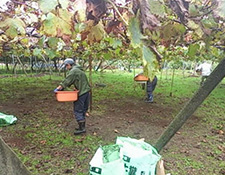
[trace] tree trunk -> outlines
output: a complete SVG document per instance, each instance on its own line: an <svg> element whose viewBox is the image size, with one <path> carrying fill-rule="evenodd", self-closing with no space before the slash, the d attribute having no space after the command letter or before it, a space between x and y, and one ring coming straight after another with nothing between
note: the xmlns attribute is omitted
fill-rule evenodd
<svg viewBox="0 0 225 175"><path fill-rule="evenodd" d="M8 62L6 58L5 59L6 71L10 71Z"/></svg>
<svg viewBox="0 0 225 175"><path fill-rule="evenodd" d="M89 65L85 68L85 63L88 61L84 60L83 61L82 66L86 71L88 69Z"/></svg>
<svg viewBox="0 0 225 175"><path fill-rule="evenodd" d="M35 56L31 56L31 63L30 67L31 65L30 69L31 67L31 72L35 71L34 70L33 65L34 67L34 60L35 62L34 57Z"/></svg>
<svg viewBox="0 0 225 175"><path fill-rule="evenodd" d="M208 96L213 90L222 80L225 76L225 59L223 59L220 63L206 80L196 93L177 115L167 128L160 137L157 141L154 147L160 152L162 149L170 140L174 135L183 125L186 121L195 111L202 103Z"/></svg>
<svg viewBox="0 0 225 175"><path fill-rule="evenodd" d="M91 87L90 94L90 111L92 111L92 84L93 86L92 79L92 55L90 55L89 58L89 82Z"/></svg>
<svg viewBox="0 0 225 175"><path fill-rule="evenodd" d="M54 64L54 68L56 72L58 70L57 63L58 58L57 58L53 60Z"/></svg>
<svg viewBox="0 0 225 175"><path fill-rule="evenodd" d="M172 76L171 87L170 93L170 97L172 97L173 93L173 89L174 79L175 72L175 68L173 68Z"/></svg>
<svg viewBox="0 0 225 175"><path fill-rule="evenodd" d="M20 59L19 56L16 56L16 58L20 64L22 68L22 69L26 76L28 76L28 75L24 66L24 65Z"/></svg>
<svg viewBox="0 0 225 175"><path fill-rule="evenodd" d="M113 60L113 61L101 69L101 73L103 71L109 67L117 61L118 60Z"/></svg>
<svg viewBox="0 0 225 175"><path fill-rule="evenodd" d="M17 62L15 62L13 67L12 72L14 74L16 74L16 70Z"/></svg>
<svg viewBox="0 0 225 175"><path fill-rule="evenodd" d="M162 80L163 73L163 69L161 69L160 72L160 80Z"/></svg>
<svg viewBox="0 0 225 175"><path fill-rule="evenodd" d="M197 62L192 63L194 64L192 68L191 67L192 71L192 76L195 76L196 74L196 72Z"/></svg>
<svg viewBox="0 0 225 175"><path fill-rule="evenodd" d="M167 62L166 67L166 80L168 80L168 73L169 67Z"/></svg>
<svg viewBox="0 0 225 175"><path fill-rule="evenodd" d="M183 78L185 78L185 75L186 65L183 60L183 65L182 70Z"/></svg>
<svg viewBox="0 0 225 175"><path fill-rule="evenodd" d="M97 68L95 69L96 73L100 68L103 62L102 58L98 64Z"/></svg>

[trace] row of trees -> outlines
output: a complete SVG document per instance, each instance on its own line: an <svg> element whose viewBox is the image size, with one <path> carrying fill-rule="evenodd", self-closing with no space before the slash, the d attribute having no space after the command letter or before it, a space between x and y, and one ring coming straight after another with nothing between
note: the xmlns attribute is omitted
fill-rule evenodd
<svg viewBox="0 0 225 175"><path fill-rule="evenodd" d="M0 70L4 70L9 73L13 73L17 68L20 69L24 69L31 72L37 69L39 73L43 71L49 71L49 69L53 69L55 71L60 71L58 70L62 67L63 59L61 58L57 58L51 59L47 58L44 60L37 57L29 57L23 58L21 59L17 57L12 55L12 57L5 57L0 58L0 62L2 66L1 65ZM95 71L102 71L106 69L115 69L126 70L130 72L134 69L143 67L142 66L142 62L139 60L132 60L128 59L128 60L115 59L105 60L102 59L98 60L93 60L92 63L92 70ZM181 59L173 60L166 60L164 59L160 66L161 66L160 69L172 69L191 70L195 70L195 69L198 65L202 63L200 59L194 61L188 60L186 61ZM80 65L86 70L88 69L89 65L88 59L76 58L74 58L79 65ZM212 64L214 64L214 61L212 61Z"/></svg>

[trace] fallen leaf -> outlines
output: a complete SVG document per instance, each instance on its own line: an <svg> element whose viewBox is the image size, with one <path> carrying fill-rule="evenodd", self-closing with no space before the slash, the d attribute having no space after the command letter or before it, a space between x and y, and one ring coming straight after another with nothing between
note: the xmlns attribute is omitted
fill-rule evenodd
<svg viewBox="0 0 225 175"><path fill-rule="evenodd" d="M223 130L220 130L219 129L218 134L223 135L224 133L224 131Z"/></svg>
<svg viewBox="0 0 225 175"><path fill-rule="evenodd" d="M22 149L21 154L22 154L24 155L28 152L23 150Z"/></svg>
<svg viewBox="0 0 225 175"><path fill-rule="evenodd" d="M203 138L202 142L206 143L208 142L204 139Z"/></svg>
<svg viewBox="0 0 225 175"><path fill-rule="evenodd" d="M83 142L83 138L77 138L73 141L78 142Z"/></svg>
<svg viewBox="0 0 225 175"><path fill-rule="evenodd" d="M114 131L115 133L119 133L119 132L116 128Z"/></svg>
<svg viewBox="0 0 225 175"><path fill-rule="evenodd" d="M36 123L35 128L37 128L41 125L39 124L37 124Z"/></svg>
<svg viewBox="0 0 225 175"><path fill-rule="evenodd" d="M221 173L221 175L225 175L225 169L221 169L219 173Z"/></svg>
<svg viewBox="0 0 225 175"><path fill-rule="evenodd" d="M34 167L38 169L43 165L39 164L38 164Z"/></svg>
<svg viewBox="0 0 225 175"><path fill-rule="evenodd" d="M220 151L225 152L225 146L220 146L219 144L218 148Z"/></svg>
<svg viewBox="0 0 225 175"><path fill-rule="evenodd" d="M85 148L83 152L85 153L89 153L91 151L87 148Z"/></svg>
<svg viewBox="0 0 225 175"><path fill-rule="evenodd" d="M38 151L37 154L42 154L43 152L42 151Z"/></svg>
<svg viewBox="0 0 225 175"><path fill-rule="evenodd" d="M46 144L46 140L43 140L39 142L42 144Z"/></svg>

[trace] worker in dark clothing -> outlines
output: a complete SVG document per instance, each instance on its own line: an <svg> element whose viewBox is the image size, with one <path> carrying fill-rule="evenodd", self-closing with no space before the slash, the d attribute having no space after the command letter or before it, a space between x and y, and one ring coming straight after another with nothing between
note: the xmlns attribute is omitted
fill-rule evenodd
<svg viewBox="0 0 225 175"><path fill-rule="evenodd" d="M91 89L86 75L82 68L79 66L75 65L75 63L73 59L69 58L67 58L64 62L63 64L69 72L67 76L66 77L54 91L55 92L62 90L69 86L74 85L75 89L79 91L78 98L78 100L73 102L74 108L74 113L76 121L78 122L79 128L76 129L74 133L76 135L81 134L86 132L85 126L86 118L85 120L85 115L88 109L89 103L89 93Z"/></svg>
<svg viewBox="0 0 225 175"><path fill-rule="evenodd" d="M146 88L147 94L146 102L151 103L153 102L153 92L157 84L157 77L155 76L152 82L150 79L149 79L146 84Z"/></svg>

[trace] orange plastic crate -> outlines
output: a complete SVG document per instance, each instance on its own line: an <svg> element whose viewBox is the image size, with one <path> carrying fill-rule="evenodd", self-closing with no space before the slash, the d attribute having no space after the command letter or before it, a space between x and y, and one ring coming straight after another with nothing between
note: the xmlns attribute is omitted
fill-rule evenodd
<svg viewBox="0 0 225 175"><path fill-rule="evenodd" d="M78 92L80 91L57 91L56 93L56 97L57 101L62 102L76 101L78 98Z"/></svg>
<svg viewBox="0 0 225 175"><path fill-rule="evenodd" d="M148 81L149 78L145 76L140 74L140 75L135 76L134 79L136 81Z"/></svg>

